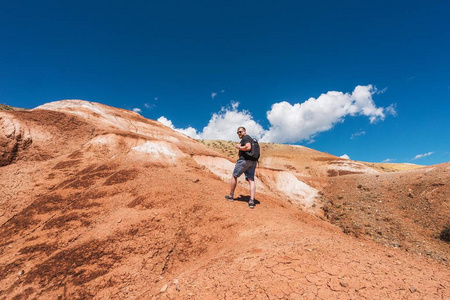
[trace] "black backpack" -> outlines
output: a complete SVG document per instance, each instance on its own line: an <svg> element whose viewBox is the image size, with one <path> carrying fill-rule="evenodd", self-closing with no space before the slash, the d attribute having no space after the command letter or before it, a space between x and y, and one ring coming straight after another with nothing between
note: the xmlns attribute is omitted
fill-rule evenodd
<svg viewBox="0 0 450 300"><path fill-rule="evenodd" d="M251 150L247 152L246 153L250 160L258 161L260 157L260 149L258 141L256 138L250 138L252 139L251 144Z"/></svg>

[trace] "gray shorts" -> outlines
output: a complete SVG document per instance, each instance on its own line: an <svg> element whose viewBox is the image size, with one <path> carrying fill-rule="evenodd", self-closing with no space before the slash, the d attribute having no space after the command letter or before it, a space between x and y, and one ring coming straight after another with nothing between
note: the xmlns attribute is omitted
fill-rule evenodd
<svg viewBox="0 0 450 300"><path fill-rule="evenodd" d="M255 172L257 163L256 161L246 160L238 160L236 164L234 169L233 174L234 177L238 177L245 173L245 176L246 180L254 180Z"/></svg>

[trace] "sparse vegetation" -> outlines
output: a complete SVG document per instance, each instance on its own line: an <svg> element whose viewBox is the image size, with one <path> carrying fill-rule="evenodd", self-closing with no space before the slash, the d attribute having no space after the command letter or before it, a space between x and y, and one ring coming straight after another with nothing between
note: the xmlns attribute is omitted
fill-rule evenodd
<svg viewBox="0 0 450 300"><path fill-rule="evenodd" d="M4 104L0 104L0 110L13 110L13 108L9 106Z"/></svg>
<svg viewBox="0 0 450 300"><path fill-rule="evenodd" d="M448 243L450 243L450 226L446 226L442 231L440 235L440 239Z"/></svg>
<svg viewBox="0 0 450 300"><path fill-rule="evenodd" d="M234 148L235 142L230 141L216 140L207 140L199 139L198 141L205 145L206 146L220 153L229 158L235 158L237 154L237 150Z"/></svg>
<svg viewBox="0 0 450 300"><path fill-rule="evenodd" d="M18 108L14 107L4 104L0 104L0 110L15 111L19 111L28 110L26 109Z"/></svg>
<svg viewBox="0 0 450 300"><path fill-rule="evenodd" d="M363 164L374 169L383 173L388 172L395 172L400 171L411 170L423 167L424 166L412 164L392 163L376 163L360 162Z"/></svg>

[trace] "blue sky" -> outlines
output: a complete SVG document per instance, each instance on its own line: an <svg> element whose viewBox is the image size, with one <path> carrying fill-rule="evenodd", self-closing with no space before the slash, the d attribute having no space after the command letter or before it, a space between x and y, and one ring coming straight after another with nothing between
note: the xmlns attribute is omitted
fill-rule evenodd
<svg viewBox="0 0 450 300"><path fill-rule="evenodd" d="M448 1L213 1L23 1L2 1L0 13L0 102L19 107L32 108L48 102L64 99L83 99L122 108L139 110L144 117L163 121L167 125L199 137L234 138L237 123L247 123L249 133L268 141L303 145L339 156L346 154L352 159L374 162L384 161L430 165L450 161L450 5Z"/></svg>

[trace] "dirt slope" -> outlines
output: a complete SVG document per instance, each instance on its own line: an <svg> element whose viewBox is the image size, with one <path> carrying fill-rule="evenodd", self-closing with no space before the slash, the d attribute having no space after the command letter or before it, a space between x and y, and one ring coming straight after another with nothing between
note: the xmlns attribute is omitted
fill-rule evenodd
<svg viewBox="0 0 450 300"><path fill-rule="evenodd" d="M340 228L303 211L320 205L319 192L325 196L328 178L338 179L357 175L330 177L352 168L362 174L379 174L366 166L327 164L327 159L319 159L308 169L299 161L273 156L270 161L264 161L258 172L259 193L255 210L248 209L246 185L242 180L237 192L243 195L235 202L224 201L223 196L229 190L226 178L234 164L226 156L209 148L154 121L148 120L132 112L78 100L50 103L28 112L0 111L0 149L2 154L0 172L0 299L302 299L444 299L450 297L450 271L446 263L346 235ZM318 157L327 156L310 150Z"/></svg>
<svg viewBox="0 0 450 300"><path fill-rule="evenodd" d="M327 217L334 223L339 225L347 232L359 237L365 236L386 245L403 249L421 255L426 255L445 262L450 262L449 244L444 242L439 239L440 234L445 227L450 225L450 163L414 170L374 175L344 176L331 179L330 184L324 190L325 197L328 201L326 208Z"/></svg>

